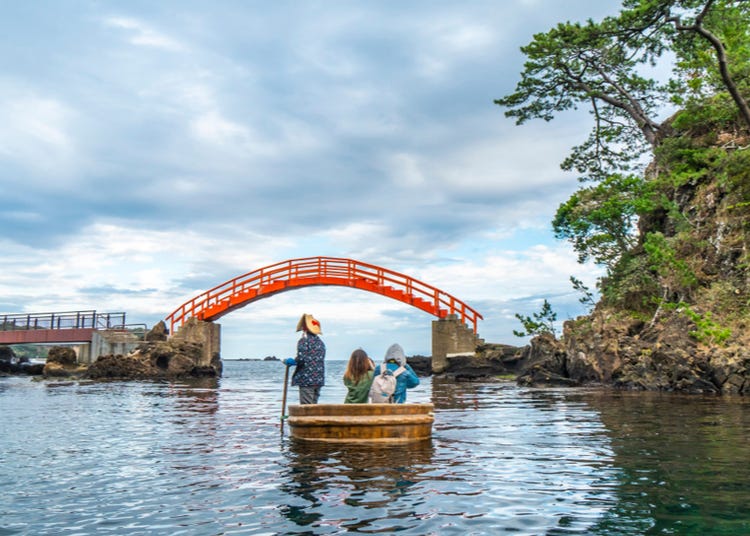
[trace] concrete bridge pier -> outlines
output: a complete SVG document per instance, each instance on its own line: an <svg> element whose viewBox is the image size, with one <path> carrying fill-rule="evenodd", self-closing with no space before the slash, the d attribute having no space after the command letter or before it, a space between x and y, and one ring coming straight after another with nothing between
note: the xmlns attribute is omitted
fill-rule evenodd
<svg viewBox="0 0 750 536"><path fill-rule="evenodd" d="M454 314L450 314L445 317L432 322L432 373L439 374L446 370L448 356L455 354L474 354L478 345L483 341L467 326Z"/></svg>
<svg viewBox="0 0 750 536"><path fill-rule="evenodd" d="M91 333L91 342L84 341L70 344L66 343L60 343L60 345L67 346L73 349L76 355L77 364L90 365L94 362L101 356L110 354L115 355L121 354L127 355L141 344L142 340L136 335L128 331L116 330L93 330Z"/></svg>
<svg viewBox="0 0 750 536"><path fill-rule="evenodd" d="M193 316L170 337L174 340L179 340L192 343L197 343L201 345L203 349L202 357L198 366L207 367L220 361L220 342L221 328L219 324L212 322L201 321Z"/></svg>
<svg viewBox="0 0 750 536"><path fill-rule="evenodd" d="M92 332L91 342L79 345L78 348L73 347L78 357L78 363L91 364L102 355L117 354L126 355L135 349L142 341L137 335L129 331L115 330L96 330Z"/></svg>

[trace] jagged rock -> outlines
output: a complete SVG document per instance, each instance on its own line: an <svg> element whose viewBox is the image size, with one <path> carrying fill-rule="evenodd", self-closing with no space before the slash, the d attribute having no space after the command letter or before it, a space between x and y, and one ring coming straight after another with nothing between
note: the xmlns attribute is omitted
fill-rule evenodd
<svg viewBox="0 0 750 536"><path fill-rule="evenodd" d="M521 350L518 368L518 383L524 385L577 385L578 381L569 377L567 369L567 362L564 345L549 333L543 333L531 339L530 344Z"/></svg>
<svg viewBox="0 0 750 536"><path fill-rule="evenodd" d="M717 385L723 394L750 394L750 351L745 345L735 345L722 349L714 349L709 353L708 358L712 382Z"/></svg>
<svg viewBox="0 0 750 536"><path fill-rule="evenodd" d="M139 379L157 377L157 371L151 364L150 360L144 359L139 355L116 355L111 354L101 356L90 366L86 374L87 377L93 379Z"/></svg>
<svg viewBox="0 0 750 536"><path fill-rule="evenodd" d="M569 387L580 386L579 382L560 374L555 373L550 371L540 364L535 364L524 372L517 380L518 385L539 387L546 386L560 386Z"/></svg>
<svg viewBox="0 0 750 536"><path fill-rule="evenodd" d="M166 341L168 338L168 333L165 322L162 320L153 326L149 332L145 335L145 340L150 342L157 341Z"/></svg>
<svg viewBox="0 0 750 536"><path fill-rule="evenodd" d="M665 315L652 325L600 310L589 316L566 322L562 342L547 334L538 336L519 352L520 358L516 369L519 373L518 382L523 385L582 385L601 384L629 390L658 390L703 393L750 394L750 351L743 339L727 347L698 344L690 334L695 328L692 322L678 311Z"/></svg>

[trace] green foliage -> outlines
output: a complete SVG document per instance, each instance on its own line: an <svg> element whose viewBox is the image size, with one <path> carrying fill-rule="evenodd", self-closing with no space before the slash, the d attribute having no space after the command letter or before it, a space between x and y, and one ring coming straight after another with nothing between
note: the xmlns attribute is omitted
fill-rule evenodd
<svg viewBox="0 0 750 536"><path fill-rule="evenodd" d="M657 274L650 267L646 256L628 254L621 259L615 267L610 275L601 281L600 286L604 303L610 306L644 314L651 314L656 307L660 294L660 288Z"/></svg>
<svg viewBox="0 0 750 536"><path fill-rule="evenodd" d="M502 381L514 381L518 378L516 374L509 373L511 374L505 374L495 375L495 379Z"/></svg>
<svg viewBox="0 0 750 536"><path fill-rule="evenodd" d="M10 345L14 353L18 358L30 358L28 359L39 358L46 359L49 347L37 345L32 345L18 344L16 345Z"/></svg>
<svg viewBox="0 0 750 536"><path fill-rule="evenodd" d="M721 93L703 99L699 102L693 101L682 103L683 107L673 118L671 125L676 132L693 136L708 132L724 131L731 128L738 123L739 115L737 108L729 95ZM676 87L674 91L681 95Z"/></svg>
<svg viewBox="0 0 750 536"><path fill-rule="evenodd" d="M557 113L584 105L590 106L596 124L587 141L573 149L573 153L563 162L563 168L577 171L589 179L599 180L616 170L629 169L648 145L653 142L658 126L651 118L661 104L660 91L656 82L639 75L638 68L650 54L634 55L627 48L620 45L611 31L609 22L598 24L590 20L585 23L561 23L547 33L536 34L530 44L521 48L527 59L523 73L514 93L496 100L495 103L506 108L505 116L516 118L517 125L534 118L550 121Z"/></svg>
<svg viewBox="0 0 750 536"><path fill-rule="evenodd" d="M716 168L717 164L727 153L718 147L704 147L682 146L678 143L664 143L658 152L663 156L668 154L668 159L663 158L660 160L669 162L668 172L662 178L669 176L672 188L678 188L686 184L695 185L710 176L710 172Z"/></svg>
<svg viewBox="0 0 750 536"><path fill-rule="evenodd" d="M670 101L687 109L677 120L678 128L692 121L704 122L709 119L727 124L740 114L750 127L750 111L743 96L750 86L750 2L733 0L625 0L620 15L607 17L600 22L561 23L547 32L534 35L532 42L521 49L528 59L514 92L494 101L506 109L505 114L520 124L534 118L552 120L557 113L583 106L588 106L594 118L594 126L587 140L574 148L561 166L567 170L576 170L584 179L598 181L613 173L631 171L647 148L655 148L663 137L663 129L656 119L664 104ZM662 81L642 75L660 62L673 65L672 79ZM676 57L675 63L667 56L667 51ZM717 106L704 109L707 102Z"/></svg>
<svg viewBox="0 0 750 536"><path fill-rule="evenodd" d="M721 174L720 183L736 200L736 204L744 204L750 202L750 150L747 149L742 151L735 151L727 154L720 164L720 172Z"/></svg>
<svg viewBox="0 0 750 536"><path fill-rule="evenodd" d="M582 281L571 275L569 279L573 286L574 290L581 293L583 295L579 298L579 302L589 308L589 311L594 308L596 304L593 293L590 290Z"/></svg>
<svg viewBox="0 0 750 536"><path fill-rule="evenodd" d="M634 245L634 235L637 212L648 206L648 197L644 195L644 181L636 176L611 175L598 184L580 189L558 208L552 223L556 238L569 240L578 254L579 263L591 259L596 263L611 269L622 255Z"/></svg>
<svg viewBox="0 0 750 536"><path fill-rule="evenodd" d="M698 341L705 344L714 344L723 345L731 337L732 333L730 328L723 327L715 322L710 311L702 314L695 311L688 305L683 302L675 304L670 304L672 308L683 314L695 324L695 329L688 331L689 335Z"/></svg>
<svg viewBox="0 0 750 536"><path fill-rule="evenodd" d="M545 299L540 311L532 314L532 317L519 315L517 312L515 316L522 324L524 331L513 330L513 334L518 337L522 337L539 335L544 333L548 333L554 336L556 335L554 324L557 318L557 313L553 311L549 302Z"/></svg>
<svg viewBox="0 0 750 536"><path fill-rule="evenodd" d="M665 290L667 295L676 294L683 296L697 286L697 277L686 261L679 257L667 238L661 232L654 232L648 234L644 243L644 249L648 256L650 268L659 275L660 283Z"/></svg>
<svg viewBox="0 0 750 536"><path fill-rule="evenodd" d="M694 103L701 103L719 93L725 93L730 82L736 84L739 92L747 94L750 58L750 24L750 4L745 0L716 0L712 2L689 0L666 2L668 13L662 19L672 24L671 46L677 58L672 85L673 101L682 106L689 106Z"/></svg>

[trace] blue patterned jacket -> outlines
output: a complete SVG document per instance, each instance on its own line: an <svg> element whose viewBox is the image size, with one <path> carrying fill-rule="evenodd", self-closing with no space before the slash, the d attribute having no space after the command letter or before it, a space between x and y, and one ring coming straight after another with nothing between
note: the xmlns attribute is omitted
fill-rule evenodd
<svg viewBox="0 0 750 536"><path fill-rule="evenodd" d="M321 338L314 334L310 333L305 333L299 340L297 346L296 366L292 379L292 386L308 387L315 386L323 386L325 383L325 371L324 362L326 350L325 345Z"/></svg>

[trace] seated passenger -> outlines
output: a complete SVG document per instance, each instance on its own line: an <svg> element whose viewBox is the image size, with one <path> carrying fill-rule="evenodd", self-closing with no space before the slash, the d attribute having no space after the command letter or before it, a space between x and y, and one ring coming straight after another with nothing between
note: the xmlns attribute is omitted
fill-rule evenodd
<svg viewBox="0 0 750 536"><path fill-rule="evenodd" d="M343 403L367 403L369 392L373 379L373 374L374 364L363 349L356 349L351 355L343 377L344 384L348 391Z"/></svg>
<svg viewBox="0 0 750 536"><path fill-rule="evenodd" d="M419 385L420 381L414 370L406 361L406 357L402 348L399 344L392 344L388 349L384 358L384 363L377 366L374 372L374 376L380 375L381 367L385 366L396 378L396 386L392 396L392 403L406 403L407 389L415 387Z"/></svg>

